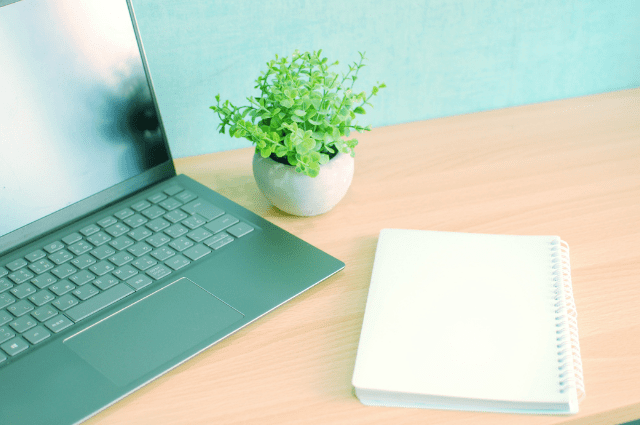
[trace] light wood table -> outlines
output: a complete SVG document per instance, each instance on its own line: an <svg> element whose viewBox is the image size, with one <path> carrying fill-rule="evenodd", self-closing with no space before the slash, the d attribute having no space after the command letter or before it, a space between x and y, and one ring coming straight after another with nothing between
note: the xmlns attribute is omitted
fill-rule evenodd
<svg viewBox="0 0 640 425"><path fill-rule="evenodd" d="M299 218L279 212L261 195L252 177L250 148L176 160L177 169L347 263L343 271L89 420L93 424L413 424L615 424L640 418L640 89L617 92L380 128L361 135L356 152L356 173L348 194L334 210L314 218ZM505 234L558 235L569 242L587 395L576 416L535 416L392 408L364 407L352 393L351 380L378 234L385 227Z"/></svg>

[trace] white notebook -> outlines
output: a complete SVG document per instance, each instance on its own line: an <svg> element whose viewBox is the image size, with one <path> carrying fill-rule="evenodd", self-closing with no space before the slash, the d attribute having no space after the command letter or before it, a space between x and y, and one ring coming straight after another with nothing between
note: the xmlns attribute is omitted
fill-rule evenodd
<svg viewBox="0 0 640 425"><path fill-rule="evenodd" d="M585 395L578 337L577 316L572 292L568 245L555 236L514 236L392 229L383 229L379 237L352 382L356 395L363 404L371 405L522 413L569 414L578 412L578 401Z"/></svg>

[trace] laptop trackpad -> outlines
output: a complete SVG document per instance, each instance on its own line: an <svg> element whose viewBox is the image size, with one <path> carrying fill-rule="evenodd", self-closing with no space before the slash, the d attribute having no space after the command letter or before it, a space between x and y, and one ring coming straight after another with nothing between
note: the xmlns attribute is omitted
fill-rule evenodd
<svg viewBox="0 0 640 425"><path fill-rule="evenodd" d="M67 339L64 344L117 385L124 386L169 362L175 363L177 358L198 345L200 350L206 347L206 341L235 322L243 318L243 315L187 278L182 278L87 329Z"/></svg>

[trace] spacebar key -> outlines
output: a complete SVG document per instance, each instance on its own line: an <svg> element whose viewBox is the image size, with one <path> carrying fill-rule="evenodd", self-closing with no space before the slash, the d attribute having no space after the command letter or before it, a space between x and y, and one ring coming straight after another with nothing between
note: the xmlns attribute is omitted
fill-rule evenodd
<svg viewBox="0 0 640 425"><path fill-rule="evenodd" d="M77 322L95 313L129 295L135 292L132 288L125 284L121 283L105 291L66 311L65 314L75 322Z"/></svg>

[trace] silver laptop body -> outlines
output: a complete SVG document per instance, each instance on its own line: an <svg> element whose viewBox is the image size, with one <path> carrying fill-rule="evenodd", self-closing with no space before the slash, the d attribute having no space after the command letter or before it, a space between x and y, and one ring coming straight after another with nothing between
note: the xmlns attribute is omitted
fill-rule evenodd
<svg viewBox="0 0 640 425"><path fill-rule="evenodd" d="M0 0L0 281L0 424L68 424L79 423L345 267L343 263L182 174L176 176L131 6L127 0Z"/></svg>

